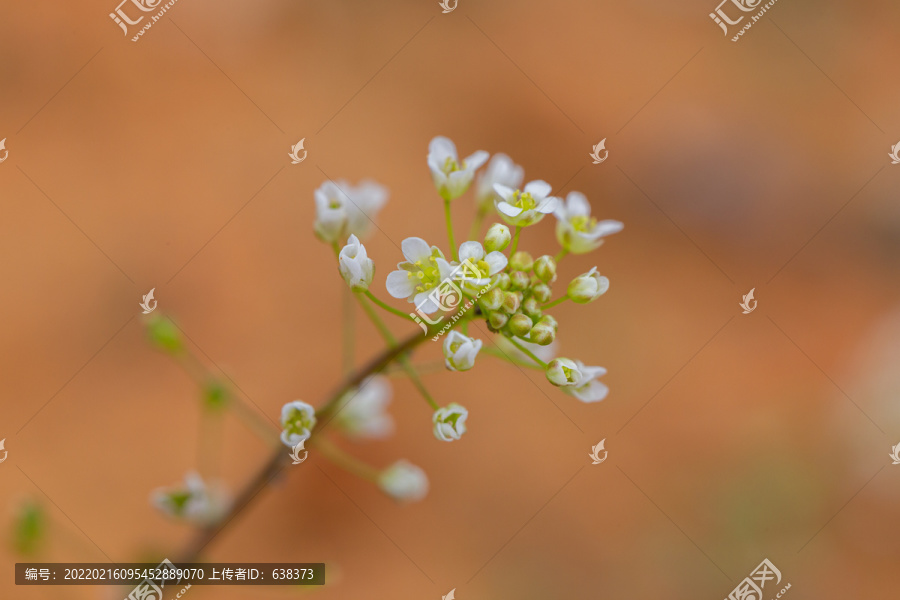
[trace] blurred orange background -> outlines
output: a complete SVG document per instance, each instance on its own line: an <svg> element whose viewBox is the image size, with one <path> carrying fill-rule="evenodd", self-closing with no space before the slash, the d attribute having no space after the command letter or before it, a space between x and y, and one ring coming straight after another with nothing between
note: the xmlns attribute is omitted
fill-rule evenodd
<svg viewBox="0 0 900 600"><path fill-rule="evenodd" d="M478 149L506 153L557 192L584 191L598 217L622 220L626 228L593 254L567 257L559 268L563 282L595 266L612 281L608 295L585 307L566 302L557 309L560 354L607 367L608 399L588 406L554 389L542 377L484 355L470 373L430 372L424 377L441 405L459 401L471 411L463 440L442 445L431 434L431 412L406 378L393 377L396 434L384 441L339 445L379 468L405 457L427 471L432 489L424 502L402 506L314 453L262 492L206 549L205 561L326 562L329 582L321 588L194 586L189 598L439 598L455 587L457 599L723 598L766 557L779 567L790 598L888 598L900 583L900 470L887 455L900 440L900 207L900 170L886 155L900 139L900 78L896 77L900 7L887 1L834 4L781 0L735 44L709 18L716 1L614 3L583 0L471 2L443 15L437 2L253 2L180 0L135 44L109 19L116 1L6 4L0 7L0 132L10 156L0 167L0 309L4 316L0 434L10 455L0 467L0 501L5 509L0 598L122 598L122 588L15 586L12 563L26 561L132 562L180 552L193 532L154 511L148 494L210 461L199 441L204 424L196 387L178 366L147 343L137 304L150 288L212 370L221 369L265 418L277 421L282 404L298 398L318 406L341 379L342 285L331 250L313 236L313 192L325 179L376 179L392 194L365 246L378 267L372 292L405 310L385 293L384 278L401 259L400 240L415 235L448 250L441 206L424 160L433 136L449 135L465 156ZM270 447L230 413L214 452L225 484L236 491L267 458ZM35 554L22 558L11 545L15 512L30 498L47 516L46 536ZM558 252L552 217L522 233L522 247L535 255ZM360 366L383 348L378 332L358 313L356 360ZM475 210L471 192L452 204L458 234L467 231ZM610 459L594 467L586 454L604 438ZM440 346L426 342L414 362L440 361ZM309 158L293 166L286 153L303 137ZM594 166L588 152L605 137L610 159ZM743 316L737 303L754 287L757 311ZM416 328L389 320L403 338Z"/></svg>

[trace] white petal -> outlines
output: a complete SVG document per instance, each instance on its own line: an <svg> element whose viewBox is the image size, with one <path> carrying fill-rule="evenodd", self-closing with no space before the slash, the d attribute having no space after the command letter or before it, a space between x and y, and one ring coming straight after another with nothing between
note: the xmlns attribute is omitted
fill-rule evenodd
<svg viewBox="0 0 900 600"><path fill-rule="evenodd" d="M459 259L461 262L467 259L471 260L474 262L481 260L484 256L484 251L482 246L479 242L473 241L467 241L462 244L459 249Z"/></svg>
<svg viewBox="0 0 900 600"><path fill-rule="evenodd" d="M523 209L512 205L504 201L496 203L496 208L502 213L510 217L515 217L522 213Z"/></svg>
<svg viewBox="0 0 900 600"><path fill-rule="evenodd" d="M559 198L551 196L541 201L539 205L534 209L538 212L544 214L552 213L562 201Z"/></svg>
<svg viewBox="0 0 900 600"><path fill-rule="evenodd" d="M423 239L416 237L411 237L403 240L401 244L402 253L408 261L414 263L417 261L426 261L431 255L431 247Z"/></svg>
<svg viewBox="0 0 900 600"><path fill-rule="evenodd" d="M496 193L502 198L507 201L515 194L515 190L501 184L494 184L493 188Z"/></svg>
<svg viewBox="0 0 900 600"><path fill-rule="evenodd" d="M430 141L429 148L429 157L434 159L438 164L439 168L443 167L448 157L456 161L458 156L455 144L448 138L441 136L437 136Z"/></svg>
<svg viewBox="0 0 900 600"><path fill-rule="evenodd" d="M540 180L537 180L527 183L523 191L537 198L543 198L552 192L552 187L547 182Z"/></svg>
<svg viewBox="0 0 900 600"><path fill-rule="evenodd" d="M565 390L582 402L588 403L601 401L608 395L609 389L606 385L598 381L594 380L587 384L574 389L570 388L565 388Z"/></svg>
<svg viewBox="0 0 900 600"><path fill-rule="evenodd" d="M397 270L388 274L386 281L386 288L389 294L395 298L405 299L410 297L415 291L415 280L408 277L408 272L401 270Z"/></svg>
<svg viewBox="0 0 900 600"><path fill-rule="evenodd" d="M508 259L502 252L496 251L492 251L484 259L489 266L489 275L495 275L504 269L508 263Z"/></svg>
<svg viewBox="0 0 900 600"><path fill-rule="evenodd" d="M474 171L478 169L486 163L490 155L487 151L480 150L465 158L464 162L466 170Z"/></svg>
<svg viewBox="0 0 900 600"><path fill-rule="evenodd" d="M585 195L576 191L572 191L566 196L565 209L569 218L576 216L589 216L591 211L591 207Z"/></svg>
<svg viewBox="0 0 900 600"><path fill-rule="evenodd" d="M605 220L600 222L599 222L591 232L591 235L595 237L602 237L616 233L623 230L624 224L621 222L613 220Z"/></svg>
<svg viewBox="0 0 900 600"><path fill-rule="evenodd" d="M430 292L422 292L415 295L414 302L416 309L426 314L431 314L438 311L439 307L430 296Z"/></svg>

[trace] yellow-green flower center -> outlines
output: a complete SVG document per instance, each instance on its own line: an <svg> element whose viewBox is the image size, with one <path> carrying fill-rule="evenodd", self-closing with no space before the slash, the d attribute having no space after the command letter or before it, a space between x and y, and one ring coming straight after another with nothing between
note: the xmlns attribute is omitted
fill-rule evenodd
<svg viewBox="0 0 900 600"><path fill-rule="evenodd" d="M453 157L449 156L446 159L442 169L445 175L449 175L450 173L458 171L464 168L464 164L460 165Z"/></svg>
<svg viewBox="0 0 900 600"><path fill-rule="evenodd" d="M597 224L597 218L585 215L579 215L569 220L574 229L579 232L588 232L594 229Z"/></svg>
<svg viewBox="0 0 900 600"><path fill-rule="evenodd" d="M436 256L433 255L424 260L419 260L412 264L414 268L407 273L407 278L418 280L415 289L417 293L425 292L440 284L442 280L440 270L437 265Z"/></svg>
<svg viewBox="0 0 900 600"><path fill-rule="evenodd" d="M533 196L528 192L516 191L512 199L511 204L524 210L529 210L534 209L537 205L537 203Z"/></svg>

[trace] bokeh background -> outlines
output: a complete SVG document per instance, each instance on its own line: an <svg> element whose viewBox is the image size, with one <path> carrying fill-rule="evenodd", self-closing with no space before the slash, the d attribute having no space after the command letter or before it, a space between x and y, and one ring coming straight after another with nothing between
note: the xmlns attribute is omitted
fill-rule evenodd
<svg viewBox="0 0 900 600"><path fill-rule="evenodd" d="M448 15L434 1L181 0L135 44L108 17L116 1L0 3L0 131L10 155L0 167L1 436L10 455L0 467L3 541L0 598L119 598L128 590L84 587L17 588L14 583L16 516L30 501L42 506L46 530L28 560L123 562L179 553L193 532L153 511L148 493L210 463L196 387L179 367L147 344L137 304L149 288L210 367L223 371L267 419L293 398L319 404L341 377L341 285L330 250L313 237L313 190L327 178L375 178L392 195L366 245L379 270L373 289L381 298L402 238L415 235L447 248L440 204L424 162L429 139L449 135L465 155L477 149L508 153L534 179L587 194L598 217L622 220L627 226L594 254L563 260L562 279L597 266L612 282L610 293L589 306L560 305L560 354L608 367L609 398L586 406L530 374L485 355L470 373L430 372L425 379L443 405L455 400L470 408L469 432L456 444L438 443L431 433L430 412L406 379L393 378L396 434L386 441L339 445L379 467L405 457L428 472L432 490L425 501L403 507L316 455L278 479L207 548L208 561L325 561L329 584L319 589L193 587L189 598L439 598L455 587L457 599L723 598L766 557L781 570L791 598L891 598L900 583L900 470L887 455L900 440L900 169L886 155L900 139L897 3L781 0L735 44L709 18L716 0L622 3L585 0L460 2ZM233 415L225 417L214 452L225 485L237 490L269 455L269 447ZM536 254L557 252L551 218L523 233L522 246ZM359 314L357 365L381 350L377 333ZM453 204L457 229L466 232L474 211L471 193ZM605 137L610 159L594 166L587 153ZM608 461L593 467L586 454L605 438ZM286 153L302 137L309 156L292 166ZM753 287L759 306L744 316L737 303ZM427 344L416 362L439 360L438 344ZM398 336L415 329L392 321Z"/></svg>

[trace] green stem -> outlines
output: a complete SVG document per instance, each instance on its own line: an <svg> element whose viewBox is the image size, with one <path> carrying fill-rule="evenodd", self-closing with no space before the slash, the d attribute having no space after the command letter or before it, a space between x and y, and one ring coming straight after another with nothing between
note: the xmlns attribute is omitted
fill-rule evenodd
<svg viewBox="0 0 900 600"><path fill-rule="evenodd" d="M475 218L470 229L468 239L472 240L476 240L479 236L482 226L484 218L486 215L486 211L479 209L476 214Z"/></svg>
<svg viewBox="0 0 900 600"><path fill-rule="evenodd" d="M542 306L541 305L541 310L545 310L553 307L569 299L568 294L548 303Z"/></svg>
<svg viewBox="0 0 900 600"><path fill-rule="evenodd" d="M515 253L518 245L520 233L522 228L516 225L512 243L510 250L510 257Z"/></svg>
<svg viewBox="0 0 900 600"><path fill-rule="evenodd" d="M348 286L344 285L342 289L342 309L343 313L342 326L342 361L343 373L346 377L353 369L355 350L355 314L353 301L352 297L353 293Z"/></svg>
<svg viewBox="0 0 900 600"><path fill-rule="evenodd" d="M568 250L564 249L563 249L555 256L555 261L558 265L561 260L568 254Z"/></svg>
<svg viewBox="0 0 900 600"><path fill-rule="evenodd" d="M364 293L371 301L383 309L391 313L404 319L409 321L413 321L413 319L410 315L388 305L373 295L370 291L366 290Z"/></svg>
<svg viewBox="0 0 900 600"><path fill-rule="evenodd" d="M513 337L506 338L518 349L524 354L530 358L543 368L547 369L548 365L529 350L516 341Z"/></svg>
<svg viewBox="0 0 900 600"><path fill-rule="evenodd" d="M458 260L457 249L455 242L450 205L450 201L444 199L445 217L451 254L454 261Z"/></svg>
<svg viewBox="0 0 900 600"><path fill-rule="evenodd" d="M418 374L410 362L407 356L401 355L396 358L428 404L436 411L440 407L436 402L425 387ZM357 296L358 300L365 311L390 347L396 347L397 343L394 337L381 319L371 306L361 297Z"/></svg>
<svg viewBox="0 0 900 600"><path fill-rule="evenodd" d="M374 467L345 452L325 436L317 436L309 439L310 446L319 451L327 458L335 464L350 473L373 483L377 483L380 475L380 471Z"/></svg>
<svg viewBox="0 0 900 600"><path fill-rule="evenodd" d="M540 369L542 368L532 362L520 360L516 357L508 355L501 350L493 348L483 347L481 352L519 366L535 369Z"/></svg>

